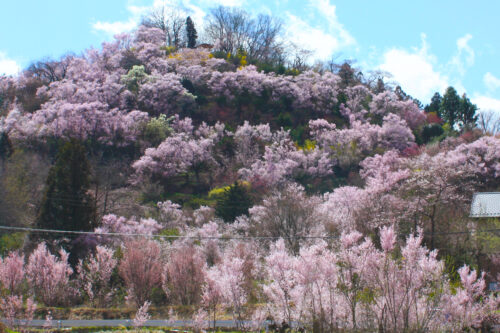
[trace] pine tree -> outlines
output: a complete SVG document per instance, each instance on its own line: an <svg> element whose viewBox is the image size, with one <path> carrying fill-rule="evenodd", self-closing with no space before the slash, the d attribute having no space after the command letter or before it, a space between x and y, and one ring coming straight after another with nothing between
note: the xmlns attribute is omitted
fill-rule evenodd
<svg viewBox="0 0 500 333"><path fill-rule="evenodd" d="M461 129L469 129L474 127L478 117L476 114L477 106L471 102L464 92L460 101L460 105L458 117L460 122Z"/></svg>
<svg viewBox="0 0 500 333"><path fill-rule="evenodd" d="M425 107L425 112L429 113L430 112L435 112L441 119L440 107L442 102L442 98L440 94L437 92L435 92L435 93L431 99L431 103Z"/></svg>
<svg viewBox="0 0 500 333"><path fill-rule="evenodd" d="M441 106L440 108L442 117L450 126L452 129L458 119L459 110L460 108L460 98L456 90L452 87L448 87L442 99Z"/></svg>
<svg viewBox="0 0 500 333"><path fill-rule="evenodd" d="M0 135L0 159L5 158L7 158L12 154L13 150L12 144L8 136L4 131Z"/></svg>
<svg viewBox="0 0 500 333"><path fill-rule="evenodd" d="M194 23L190 17L188 16L186 20L186 27L187 43L187 47L190 48L195 48L196 44L196 40L198 36L195 27Z"/></svg>
<svg viewBox="0 0 500 333"><path fill-rule="evenodd" d="M252 200L245 187L238 182L236 182L228 188L217 202L216 209L216 215L222 218L226 222L233 222L236 217L243 215L248 215L248 211L252 204Z"/></svg>
<svg viewBox="0 0 500 333"><path fill-rule="evenodd" d="M90 165L87 159L85 146L78 142L73 140L64 144L59 151L54 165L50 170L47 178L45 193L40 208L36 223L38 228L47 229L54 229L76 231L91 231L95 226L95 207L91 196L88 192L90 185Z"/></svg>

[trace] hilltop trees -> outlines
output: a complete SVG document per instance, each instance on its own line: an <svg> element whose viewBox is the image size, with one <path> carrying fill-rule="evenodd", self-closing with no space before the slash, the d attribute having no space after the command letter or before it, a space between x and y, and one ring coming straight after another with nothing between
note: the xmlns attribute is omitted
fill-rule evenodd
<svg viewBox="0 0 500 333"><path fill-rule="evenodd" d="M195 28L194 22L192 20L190 16L188 16L186 20L186 27L187 47L190 48L195 48L196 45L196 41L198 37L197 32Z"/></svg>
<svg viewBox="0 0 500 333"><path fill-rule="evenodd" d="M237 54L238 50L244 50L250 59L265 62L279 61L283 59L284 53L279 37L282 32L282 25L279 20L271 16L262 14L255 18L245 11L241 9L220 6L211 10L206 30L207 36L210 42L216 45L216 50L227 54Z"/></svg>
<svg viewBox="0 0 500 333"><path fill-rule="evenodd" d="M178 48L182 46L183 39L182 32L184 25L184 21L180 12L176 9L168 8L163 6L153 10L147 15L142 18L141 24L147 27L151 27L160 29L165 33L166 39L166 45Z"/></svg>
<svg viewBox="0 0 500 333"><path fill-rule="evenodd" d="M446 89L444 96L441 96L437 91L433 96L430 104L425 107L425 112L429 113L433 113L449 124L452 129L458 124L461 130L467 130L475 127L478 119L478 115L476 115L477 107L476 105L472 103L465 93L460 97L455 89L451 86Z"/></svg>
<svg viewBox="0 0 500 333"><path fill-rule="evenodd" d="M460 123L460 127L463 129L469 129L475 127L479 116L476 115L477 107L476 105L471 103L470 99L469 99L464 92L460 100L460 105L458 119Z"/></svg>
<svg viewBox="0 0 500 333"><path fill-rule="evenodd" d="M444 120L453 128L453 127L458 119L459 112L460 106L460 98L456 91L453 87L448 87L444 95L442 100L440 109Z"/></svg>

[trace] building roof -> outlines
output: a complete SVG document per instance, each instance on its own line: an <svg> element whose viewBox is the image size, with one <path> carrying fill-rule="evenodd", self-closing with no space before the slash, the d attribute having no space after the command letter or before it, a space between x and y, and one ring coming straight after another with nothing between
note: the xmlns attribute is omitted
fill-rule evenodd
<svg viewBox="0 0 500 333"><path fill-rule="evenodd" d="M483 193L476 193L474 194L471 206L470 217L500 217L500 192L485 192Z"/></svg>

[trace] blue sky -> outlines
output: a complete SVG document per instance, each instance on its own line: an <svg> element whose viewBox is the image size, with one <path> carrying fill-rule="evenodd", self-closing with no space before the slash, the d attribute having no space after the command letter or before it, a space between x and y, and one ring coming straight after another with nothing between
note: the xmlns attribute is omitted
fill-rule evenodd
<svg viewBox="0 0 500 333"><path fill-rule="evenodd" d="M447 86L452 85L461 93L465 92L483 110L494 110L500 112L500 20L496 17L500 11L500 1L478 0L474 2L459 0L420 1L366 0L91 0L80 1L74 0L22 0L10 1L4 0L1 5L0 18L0 73L13 74L28 65L31 61L47 57L59 57L67 52L79 53L88 47L99 47L101 42L111 39L113 34L133 29L144 12L163 4L177 6L193 17L195 22L201 22L210 8L220 4L241 7L250 12L271 14L283 18L287 38L315 53L311 60L350 59L365 72L372 70L383 70L391 73L391 81L401 84L404 90L424 103L428 102L434 91L443 92Z"/></svg>

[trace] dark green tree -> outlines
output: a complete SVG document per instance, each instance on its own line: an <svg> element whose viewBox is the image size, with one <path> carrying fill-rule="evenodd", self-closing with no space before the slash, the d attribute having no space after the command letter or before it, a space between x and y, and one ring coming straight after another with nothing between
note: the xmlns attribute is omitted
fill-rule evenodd
<svg viewBox="0 0 500 333"><path fill-rule="evenodd" d="M0 159L8 158L11 154L12 154L13 150L12 144L8 136L5 132L1 132L3 133L0 133Z"/></svg>
<svg viewBox="0 0 500 333"><path fill-rule="evenodd" d="M377 81L376 85L374 89L374 93L378 94L384 92L386 89L385 84L382 78L378 78Z"/></svg>
<svg viewBox="0 0 500 333"><path fill-rule="evenodd" d="M476 105L472 103L464 92L460 101L460 106L459 110L458 119L460 121L460 125L462 129L470 129L474 127L476 123L478 116L476 115L477 107Z"/></svg>
<svg viewBox="0 0 500 333"><path fill-rule="evenodd" d="M428 143L433 139L431 138L437 137L443 134L443 128L438 124L432 124L424 126L424 127L421 134L421 138L424 144Z"/></svg>
<svg viewBox="0 0 500 333"><path fill-rule="evenodd" d="M452 86L447 88L442 100L440 109L441 111L441 118L449 124L451 128L453 128L458 119L459 112L460 108L460 98L457 92Z"/></svg>
<svg viewBox="0 0 500 333"><path fill-rule="evenodd" d="M90 165L87 159L85 146L78 142L73 140L64 144L60 149L57 155L55 163L49 171L46 183L46 187L36 222L37 228L48 229L54 229L76 231L92 231L95 227L96 215L94 201L92 196L88 192L90 185Z"/></svg>
<svg viewBox="0 0 500 333"><path fill-rule="evenodd" d="M228 188L218 200L216 205L216 209L215 211L217 216L221 217L224 221L229 223L234 221L236 217L243 215L248 215L248 211L252 204L252 200L247 190L244 185L243 185L238 182L236 182Z"/></svg>
<svg viewBox="0 0 500 333"><path fill-rule="evenodd" d="M402 101L406 101L411 98L401 87L401 86L397 85L394 91L394 92L398 98L398 100Z"/></svg>
<svg viewBox="0 0 500 333"><path fill-rule="evenodd" d="M439 92L435 92L435 93L431 99L431 103L429 104L425 107L425 112L429 113L430 112L435 112L440 118L441 116L441 114L440 109L442 101L442 97Z"/></svg>
<svg viewBox="0 0 500 333"><path fill-rule="evenodd" d="M197 34L194 23L190 17L189 15L186 20L186 27L187 43L187 47L190 48L195 48L198 35Z"/></svg>

